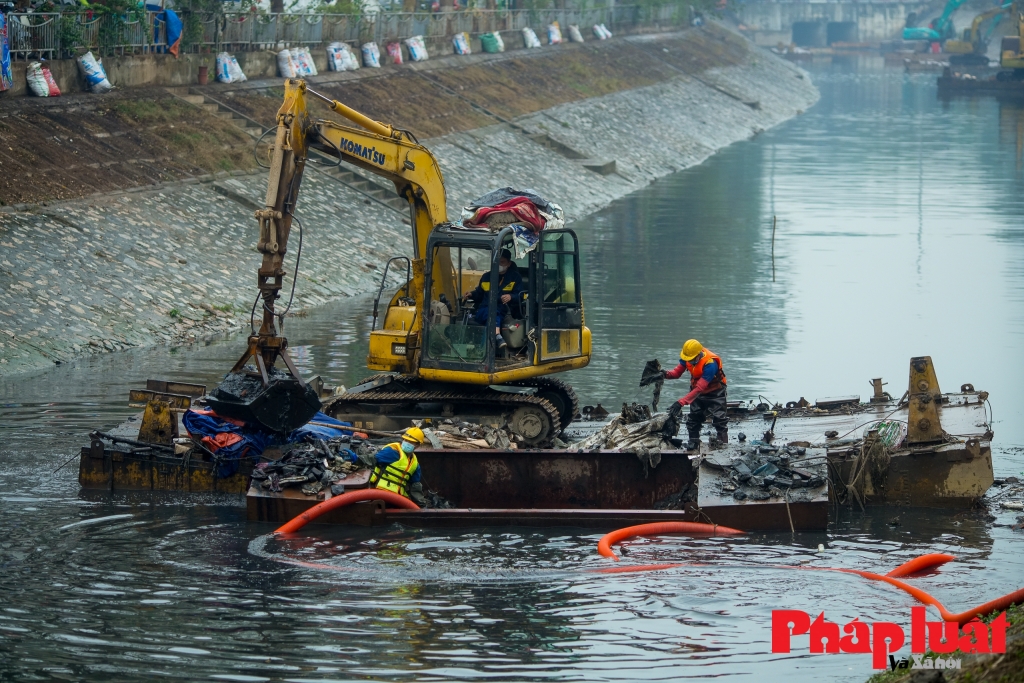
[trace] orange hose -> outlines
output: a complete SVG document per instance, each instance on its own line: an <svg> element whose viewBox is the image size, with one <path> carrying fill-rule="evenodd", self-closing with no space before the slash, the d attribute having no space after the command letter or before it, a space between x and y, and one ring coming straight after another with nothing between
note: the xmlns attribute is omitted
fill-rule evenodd
<svg viewBox="0 0 1024 683"><path fill-rule="evenodd" d="M356 502L368 500L382 500L395 506L408 509L419 510L419 506L407 498L389 491L378 489L361 489L342 494L320 503L300 514L279 528L274 532L280 534L291 533L300 529L309 522L330 511Z"/></svg>
<svg viewBox="0 0 1024 683"><path fill-rule="evenodd" d="M952 555L941 553L932 553L919 556L902 564L885 575L860 570L828 567L797 567L786 565L757 565L779 568L803 570L836 571L858 575L869 580L885 582L904 591L920 602L935 607L945 621L962 624L995 611L1003 610L1015 604L1024 604L1024 587L1015 591L960 613L952 613L930 594L897 578L903 577L941 565L955 559ZM743 532L732 528L706 524L683 522L663 522L626 527L606 534L598 543L598 552L603 556L619 561L609 546L613 543L640 535L653 535L663 533L719 533L729 535L743 534ZM659 564L613 567L591 570L595 573L624 573L662 570L685 566L710 566L700 564L678 563Z"/></svg>
<svg viewBox="0 0 1024 683"><path fill-rule="evenodd" d="M643 535L654 535L670 533L678 533L724 535L740 535L745 532L732 528L718 525L692 522L659 522L632 526L612 531L601 538L598 544L598 553L619 562L619 558L611 549L611 545L630 538Z"/></svg>
<svg viewBox="0 0 1024 683"><path fill-rule="evenodd" d="M893 578L897 578L904 577L930 569L934 567L939 566L955 559L952 555L941 553L932 553L919 556L901 565L884 575Z"/></svg>

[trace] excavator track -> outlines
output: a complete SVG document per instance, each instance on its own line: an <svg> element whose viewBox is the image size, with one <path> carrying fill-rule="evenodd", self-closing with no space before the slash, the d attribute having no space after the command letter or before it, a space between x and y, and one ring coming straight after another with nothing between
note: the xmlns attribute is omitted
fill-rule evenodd
<svg viewBox="0 0 1024 683"><path fill-rule="evenodd" d="M428 391L419 390L396 377L395 381L379 388L356 394L343 394L328 401L322 408L325 413L334 417L342 418L347 414L362 412L359 405L374 404L434 403L451 404L455 409L455 417L459 416L459 407L472 407L476 412L483 406L494 408L494 414L510 413L509 424L513 431L521 436L527 445L535 446L544 443L561 431L561 417L557 408L549 401L536 395L500 392L488 389L470 392L454 391ZM446 415L423 415L436 419L445 419ZM363 382L371 381L380 376L372 376Z"/></svg>
<svg viewBox="0 0 1024 683"><path fill-rule="evenodd" d="M509 386L528 387L537 388L537 396L547 399L554 404L560 415L560 427L559 432L564 431L579 413L579 400L573 388L566 382L550 377L538 377L514 382Z"/></svg>

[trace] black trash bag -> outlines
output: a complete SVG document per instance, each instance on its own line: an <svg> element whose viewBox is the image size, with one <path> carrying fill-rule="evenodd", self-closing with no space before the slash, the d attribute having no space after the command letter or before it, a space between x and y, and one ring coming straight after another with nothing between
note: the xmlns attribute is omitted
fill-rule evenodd
<svg viewBox="0 0 1024 683"><path fill-rule="evenodd" d="M651 406L652 412L657 412L661 392L664 382L664 372L658 360L654 359L646 363L643 370L639 386L644 387L651 385L654 387Z"/></svg>

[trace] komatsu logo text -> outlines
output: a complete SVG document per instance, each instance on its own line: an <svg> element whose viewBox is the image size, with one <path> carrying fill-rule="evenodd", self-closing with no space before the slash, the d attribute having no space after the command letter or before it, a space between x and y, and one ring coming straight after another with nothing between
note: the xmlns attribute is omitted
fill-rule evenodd
<svg viewBox="0 0 1024 683"><path fill-rule="evenodd" d="M342 152L354 156L360 157L373 163L380 166L384 166L386 159L384 152L378 152L375 147L367 147L342 137L339 142L339 147Z"/></svg>

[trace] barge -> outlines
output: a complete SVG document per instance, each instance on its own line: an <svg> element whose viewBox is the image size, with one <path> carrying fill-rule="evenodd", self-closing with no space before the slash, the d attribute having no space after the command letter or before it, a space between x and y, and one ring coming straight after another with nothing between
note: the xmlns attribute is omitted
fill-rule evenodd
<svg viewBox="0 0 1024 683"><path fill-rule="evenodd" d="M730 403L731 432L745 438L715 447L703 440L698 451L685 451L677 439L661 452L656 465L630 452L614 450L575 451L570 448L464 449L416 449L426 486L452 506L405 511L386 508L381 501L360 502L322 516L316 523L375 525L399 523L417 527L489 526L563 526L603 528L664 521L701 521L750 530L825 530L834 505L890 505L960 509L976 504L993 482L988 394L967 383L954 393L942 393L929 356L911 359L908 390L897 400L884 391L882 379L873 380L874 393L866 402L855 396L774 404ZM80 456L79 479L83 489L202 491L246 495L248 520L279 525L341 491L368 487L368 469L351 472L314 496L295 489L270 490L250 479L256 461L280 458L280 449L268 448L256 458L238 460L235 472L218 478L217 458L185 435L180 416L203 398L205 386L150 382L146 390L132 391L132 403L145 411L107 433L95 432ZM569 431L577 435L600 428L601 423L574 423ZM374 429L367 424L355 423L353 431Z"/></svg>

